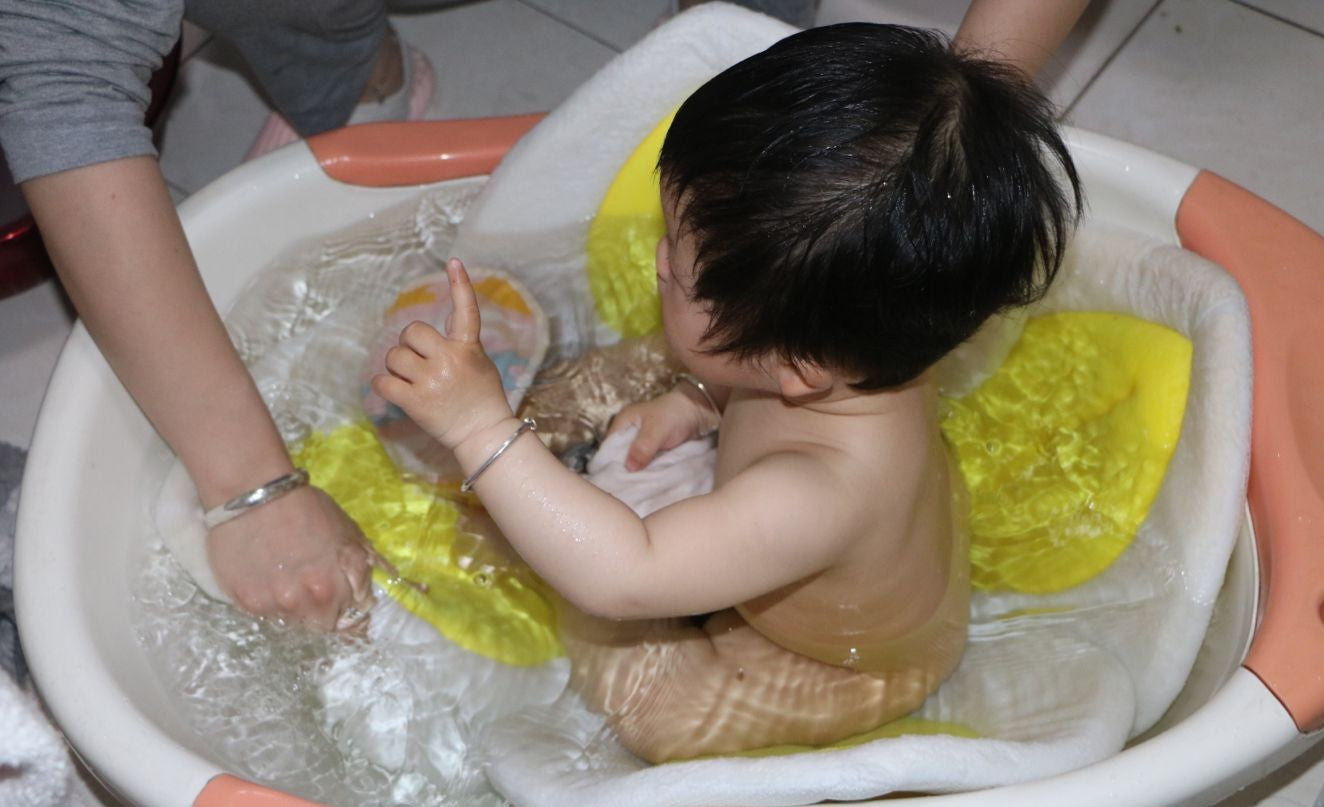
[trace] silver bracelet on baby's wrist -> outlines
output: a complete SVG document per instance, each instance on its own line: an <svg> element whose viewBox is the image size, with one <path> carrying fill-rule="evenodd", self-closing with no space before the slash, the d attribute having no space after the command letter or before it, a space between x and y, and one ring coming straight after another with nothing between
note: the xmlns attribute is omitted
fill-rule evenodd
<svg viewBox="0 0 1324 807"><path fill-rule="evenodd" d="M688 373L678 373L675 377L677 384L682 381L687 383L696 388L710 407L719 420L719 424L722 416L722 411L707 388L706 384L695 376ZM699 435L705 437L717 431L719 427L714 427L711 429Z"/></svg>
<svg viewBox="0 0 1324 807"><path fill-rule="evenodd" d="M480 476L504 453L509 449L520 436L526 432L536 432L538 423L531 417L524 417L518 428L470 475L464 480L460 487L460 491L466 493L470 491Z"/></svg>
<svg viewBox="0 0 1324 807"><path fill-rule="evenodd" d="M309 485L309 474L305 469L297 468L293 472L281 476L231 499L220 505L207 511L204 515L204 523L207 530L236 518L249 510L279 498L297 489Z"/></svg>

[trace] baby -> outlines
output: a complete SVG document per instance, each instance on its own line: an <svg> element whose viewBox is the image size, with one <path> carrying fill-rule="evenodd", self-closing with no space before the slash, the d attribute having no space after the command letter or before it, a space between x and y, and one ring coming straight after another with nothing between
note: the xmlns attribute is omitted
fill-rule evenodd
<svg viewBox="0 0 1324 807"><path fill-rule="evenodd" d="M915 709L957 665L968 620L968 560L959 482L940 435L930 368L995 312L1040 298L1059 266L1081 202L1076 173L1045 100L1011 70L955 51L937 34L891 26L855 24L805 30L721 73L683 103L666 137L659 163L667 233L657 247L657 280L666 340L688 372L670 393L623 409L612 429L639 427L627 464L643 468L658 452L718 429L715 490L640 517L563 466L510 412L497 372L479 345L479 317L465 269L457 260L447 264L457 306L443 334L420 322L407 327L372 386L454 452L491 515L523 558L569 602L564 637L578 687L593 708L606 713L625 746L651 762L789 743L822 745L872 728Z"/></svg>

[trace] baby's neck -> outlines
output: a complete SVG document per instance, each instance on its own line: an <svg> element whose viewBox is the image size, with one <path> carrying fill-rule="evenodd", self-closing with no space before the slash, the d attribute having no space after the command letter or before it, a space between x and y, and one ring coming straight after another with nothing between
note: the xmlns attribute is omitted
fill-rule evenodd
<svg viewBox="0 0 1324 807"><path fill-rule="evenodd" d="M926 372L917 378L900 386L877 390L859 390L842 381L837 381L830 389L818 394L795 397L778 396L786 407L798 409L807 414L815 414L841 416L883 416L919 405L931 405L935 392L930 373Z"/></svg>

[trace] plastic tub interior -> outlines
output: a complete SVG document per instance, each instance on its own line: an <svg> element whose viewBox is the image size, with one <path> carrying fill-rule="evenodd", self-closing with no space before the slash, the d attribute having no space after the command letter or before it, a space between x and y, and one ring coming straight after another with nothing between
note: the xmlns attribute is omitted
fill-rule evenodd
<svg viewBox="0 0 1324 807"><path fill-rule="evenodd" d="M1069 140L1090 200L1089 215L1191 248L1229 269L1240 281L1251 306L1255 352L1254 427L1248 514L1201 657L1185 690L1160 724L1111 759L1047 780L971 793L887 800L885 804L966 805L1130 805L1207 804L1255 780L1309 746L1324 719L1324 320L1311 312L1324 300L1324 238L1227 180L1145 150L1090 133L1071 130ZM107 785L132 803L148 806L305 804L229 774L208 758L207 739L194 735L173 709L132 635L129 588L148 528L148 455L162 450L149 425L112 374L81 325L63 350L37 425L19 512L16 598L24 642L38 686L75 749ZM412 198L439 182L480 182L537 116L353 127L296 144L240 167L186 201L179 210L208 287L222 312L227 310L250 275L295 242L343 228Z"/></svg>

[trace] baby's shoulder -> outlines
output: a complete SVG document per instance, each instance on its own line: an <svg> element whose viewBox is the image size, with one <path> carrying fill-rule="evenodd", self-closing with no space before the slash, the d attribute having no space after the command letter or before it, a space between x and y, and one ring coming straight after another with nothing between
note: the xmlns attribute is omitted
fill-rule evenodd
<svg viewBox="0 0 1324 807"><path fill-rule="evenodd" d="M850 421L843 427L839 427L819 440L804 445L805 457L835 474L857 481L867 481L885 478L892 480L923 477L940 453L941 435L934 420L922 417L909 418L887 417L861 417Z"/></svg>
<svg viewBox="0 0 1324 807"><path fill-rule="evenodd" d="M784 512L788 510L819 512L832 521L852 528L872 517L880 506L886 506L878 497L893 498L884 493L884 474L875 457L860 455L849 447L806 440L776 444L754 457L720 486L728 498L754 502L767 513Z"/></svg>
<svg viewBox="0 0 1324 807"><path fill-rule="evenodd" d="M806 495L830 497L834 506L869 512L892 506L919 491L944 455L935 418L916 406L880 414L853 414L847 417L823 417L804 410L763 411L764 419L744 418L728 431L726 422L719 441L718 486L743 478L777 494L784 494L801 503Z"/></svg>

